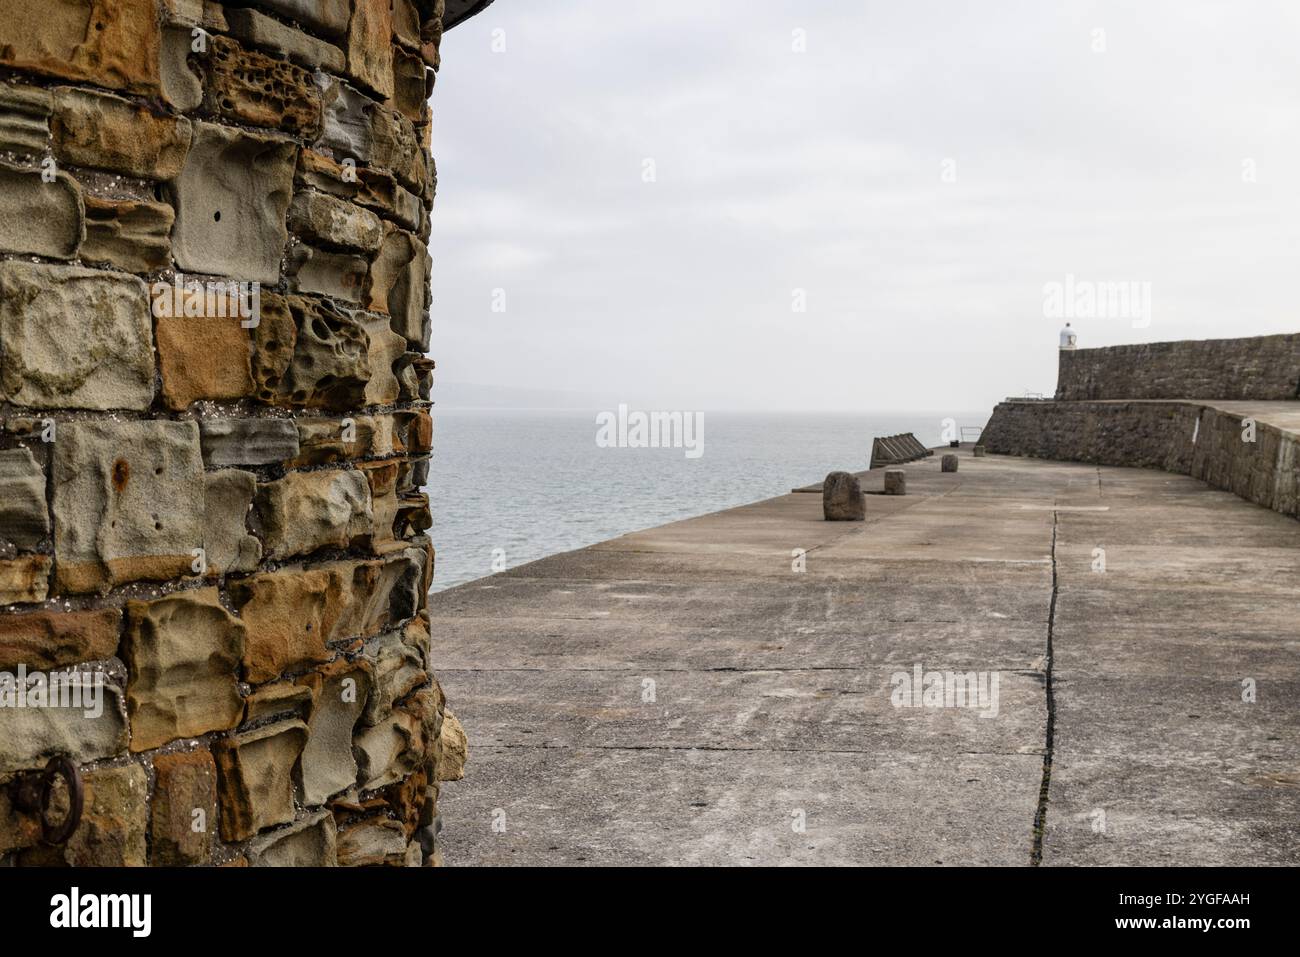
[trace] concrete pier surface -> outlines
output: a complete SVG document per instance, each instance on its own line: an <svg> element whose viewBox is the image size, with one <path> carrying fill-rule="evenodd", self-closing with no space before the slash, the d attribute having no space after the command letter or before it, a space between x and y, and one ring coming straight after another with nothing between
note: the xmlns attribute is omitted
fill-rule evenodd
<svg viewBox="0 0 1300 957"><path fill-rule="evenodd" d="M725 864L1271 865L1300 863L1300 523L1189 478L1160 472L997 456L976 457L964 446L958 473L942 474L938 456L907 465L907 496L867 495L865 523L823 522L820 494L796 493L638 533L538 562L431 596L434 665L472 744L465 780L442 786L443 850L448 865ZM947 707L908 687L917 672L940 681L973 672L986 693ZM861 473L864 491L882 489L881 471Z"/></svg>

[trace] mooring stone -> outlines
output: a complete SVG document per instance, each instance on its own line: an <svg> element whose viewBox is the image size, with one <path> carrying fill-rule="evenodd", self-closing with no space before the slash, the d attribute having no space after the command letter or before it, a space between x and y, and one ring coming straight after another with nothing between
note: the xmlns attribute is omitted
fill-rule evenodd
<svg viewBox="0 0 1300 957"><path fill-rule="evenodd" d="M942 471L946 473L950 472L954 473L958 471L959 463L958 455L953 454L946 454L942 457L941 466Z"/></svg>
<svg viewBox="0 0 1300 957"><path fill-rule="evenodd" d="M865 517L865 505L859 479L853 474L841 471L829 473L823 484L823 503L824 519L828 521L863 521Z"/></svg>
<svg viewBox="0 0 1300 957"><path fill-rule="evenodd" d="M292 142L270 136L254 134L209 123L195 123L193 144L174 187L176 219L173 235L175 260L182 269L203 274L230 276L240 280L274 284L280 279L280 265L288 238L286 216L291 197L296 148Z"/></svg>
<svg viewBox="0 0 1300 957"><path fill-rule="evenodd" d="M143 282L132 276L73 267L14 261L0 263L0 392L15 404L43 408L72 408L96 410L147 410L152 402L154 378L153 342L147 292Z"/></svg>
<svg viewBox="0 0 1300 957"><path fill-rule="evenodd" d="M887 469L884 474L884 493L890 495L906 495L906 472L902 469Z"/></svg>
<svg viewBox="0 0 1300 957"><path fill-rule="evenodd" d="M193 574L194 549L202 548L204 481L197 426L192 422L148 421L130 422L84 421L61 426L54 456L54 497L56 576L59 589L74 592L105 590L116 584L141 579L162 580Z"/></svg>
<svg viewBox="0 0 1300 957"><path fill-rule="evenodd" d="M222 607L216 587L180 592L152 602L131 601L127 606L127 637L122 649L129 673L127 696L132 751L152 750L176 739L236 728L244 711L238 687L237 674L244 643L244 624Z"/></svg>

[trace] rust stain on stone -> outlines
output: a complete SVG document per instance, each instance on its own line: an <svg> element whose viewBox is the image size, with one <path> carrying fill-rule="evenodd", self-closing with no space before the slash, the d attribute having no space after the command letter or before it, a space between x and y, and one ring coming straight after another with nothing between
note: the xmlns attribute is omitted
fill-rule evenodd
<svg viewBox="0 0 1300 957"><path fill-rule="evenodd" d="M116 492L121 493L129 480L130 474L130 468L128 462L124 459L118 459L113 464L111 472L112 485Z"/></svg>

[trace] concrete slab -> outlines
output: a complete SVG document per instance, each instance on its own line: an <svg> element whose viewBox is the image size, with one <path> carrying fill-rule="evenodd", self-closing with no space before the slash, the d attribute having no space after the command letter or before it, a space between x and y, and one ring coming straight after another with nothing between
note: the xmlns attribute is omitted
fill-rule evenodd
<svg viewBox="0 0 1300 957"><path fill-rule="evenodd" d="M432 595L433 664L472 742L465 780L443 787L444 850L449 864L1031 864L1037 815L1045 811L1042 864L1300 863L1300 629L1293 622L1300 587L1300 524L1188 478L1164 473L974 454L963 448L959 473L940 474L938 456L909 464L907 497L868 496L866 523L825 523L819 496L798 493L626 536ZM898 708L900 681L917 667L928 673L998 675L998 712L939 701ZM1049 727L1048 624L1052 634L1051 776L1045 808L1039 805ZM880 485L879 471L863 473L864 489ZM1098 547L1105 549L1106 571L1093 571Z"/></svg>

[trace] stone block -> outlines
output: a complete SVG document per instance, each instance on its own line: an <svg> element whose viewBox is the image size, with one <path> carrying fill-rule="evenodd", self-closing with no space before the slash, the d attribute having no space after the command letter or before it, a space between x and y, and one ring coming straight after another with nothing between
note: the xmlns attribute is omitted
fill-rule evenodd
<svg viewBox="0 0 1300 957"><path fill-rule="evenodd" d="M299 244L291 248L286 269L294 291L338 299L353 305L359 304L368 269L368 261L360 255L322 250L305 244Z"/></svg>
<svg viewBox="0 0 1300 957"><path fill-rule="evenodd" d="M42 88L6 84L0 84L0 152L9 152L28 157L40 157L46 153L49 143L49 120L52 102L50 92Z"/></svg>
<svg viewBox="0 0 1300 957"><path fill-rule="evenodd" d="M46 504L46 479L44 470L30 450L24 447L0 451L0 542L6 542L20 549L32 550L50 535L50 521Z"/></svg>
<svg viewBox="0 0 1300 957"><path fill-rule="evenodd" d="M298 427L292 418L222 418L199 420L203 459L208 466L221 468L239 465L264 465L281 463L295 459L300 451Z"/></svg>
<svg viewBox="0 0 1300 957"><path fill-rule="evenodd" d="M311 472L293 472L280 479L261 486L256 496L255 509L268 557L278 560L310 553L326 547L345 548L368 542L373 532L373 516L370 491L365 475L359 471L326 470Z"/></svg>
<svg viewBox="0 0 1300 957"><path fill-rule="evenodd" d="M865 521L865 504L859 480L856 476L847 472L839 471L830 473L826 478L823 485L823 503L824 519L828 521Z"/></svg>
<svg viewBox="0 0 1300 957"><path fill-rule="evenodd" d="M363 404L370 368L367 352L368 338L362 325L354 317L327 303L298 297L289 297L289 307L295 321L296 333L292 357L277 390L277 401L294 406L350 411Z"/></svg>
<svg viewBox="0 0 1300 957"><path fill-rule="evenodd" d="M203 74L204 108L215 116L237 123L286 131L314 139L320 131L322 114L321 97L310 72L294 64L247 49L228 37L212 36L209 40L209 52L199 62Z"/></svg>
<svg viewBox="0 0 1300 957"><path fill-rule="evenodd" d="M975 445L973 451L974 457L985 457L986 453L986 447L982 445Z"/></svg>
<svg viewBox="0 0 1300 957"><path fill-rule="evenodd" d="M152 334L146 288L139 278L73 267L11 261L0 263L0 393L12 403L29 407L104 410L147 410L152 402L154 372Z"/></svg>
<svg viewBox="0 0 1300 957"><path fill-rule="evenodd" d="M460 722L450 709L445 709L440 733L441 749L441 758L437 765L437 780L441 782L462 780L464 776L464 768L468 758L468 744L466 734Z"/></svg>
<svg viewBox="0 0 1300 957"><path fill-rule="evenodd" d="M272 718L280 720L297 718L306 721L311 715L313 704L313 696L311 688L284 681L261 686L253 691L245 700L245 711L244 724L262 723Z"/></svg>
<svg viewBox="0 0 1300 957"><path fill-rule="evenodd" d="M255 685L270 681L287 672L305 670L331 659L330 645L344 640L373 635L413 617L423 605L424 567L413 549L396 557L377 561L332 563L307 570L296 567L258 575L229 584L231 600L247 627L244 664L246 679Z"/></svg>
<svg viewBox="0 0 1300 957"><path fill-rule="evenodd" d="M262 48L283 56L308 69L321 69L333 73L342 73L346 65L346 58L339 47L288 26L254 10L233 8L225 12L229 32L247 45Z"/></svg>
<svg viewBox="0 0 1300 957"><path fill-rule="evenodd" d="M374 101L343 81L325 77L322 81L323 123L321 143L334 151L340 159L351 158L359 163L391 171L402 185L418 195L424 196L430 183L425 151L411 121L401 114Z"/></svg>
<svg viewBox="0 0 1300 957"><path fill-rule="evenodd" d="M340 198L347 199L411 230L418 229L424 212L420 197L399 185L391 174L363 166L353 166L345 170L344 166L313 150L303 149L300 153L294 182L300 187L308 187Z"/></svg>
<svg viewBox="0 0 1300 957"><path fill-rule="evenodd" d="M155 0L60 0L54 3L34 3L29 0L0 0L0 23L4 23L5 38L0 47L0 66L147 95L159 90L158 70L160 25Z"/></svg>
<svg viewBox="0 0 1300 957"><path fill-rule="evenodd" d="M148 796L148 779L144 768L134 763L120 767L104 768L86 772L83 777L85 791L82 821L64 847L62 857L72 867L142 867L147 864Z"/></svg>
<svg viewBox="0 0 1300 957"><path fill-rule="evenodd" d="M393 331L404 337L408 343L422 351L427 347L430 334L428 307L428 280L431 268L431 260L423 243L414 235L390 228L371 267L367 283L365 303L367 310L389 314Z"/></svg>
<svg viewBox="0 0 1300 957"><path fill-rule="evenodd" d="M400 469L400 461L365 463L358 466L365 475L370 487L370 496L373 514L373 531L372 544L377 545L394 540L394 528L399 508L397 485Z"/></svg>
<svg viewBox="0 0 1300 957"><path fill-rule="evenodd" d="M333 814L323 809L287 827L261 835L249 843L246 853L251 867L288 867L309 868L337 866L337 832Z"/></svg>
<svg viewBox="0 0 1300 957"><path fill-rule="evenodd" d="M180 268L203 274L232 276L240 280L273 284L279 281L281 261L288 236L285 220L291 197L295 149L292 142L201 122L196 123L193 144L184 167L173 188L177 215L173 234L174 256Z"/></svg>
<svg viewBox="0 0 1300 957"><path fill-rule="evenodd" d="M225 469L205 475L205 523L204 546L208 577L218 577L234 572L250 572L256 569L262 557L262 543L247 531L247 520L256 487L256 478L252 473L231 469Z"/></svg>
<svg viewBox="0 0 1300 957"><path fill-rule="evenodd" d="M33 706L28 688L27 707L16 706L17 683L15 673L0 677L0 777L21 770L42 769L51 757L62 754L80 766L125 754L128 744L128 732L122 705L122 690L101 671L90 672L79 669L60 679L59 701L62 706ZM47 675L44 686L48 695L51 686Z"/></svg>
<svg viewBox="0 0 1300 957"><path fill-rule="evenodd" d="M34 670L50 671L78 663L107 659L115 654L119 643L121 614L118 609L108 608L88 611L38 611L0 616L0 670L12 671L21 663Z"/></svg>
<svg viewBox="0 0 1300 957"><path fill-rule="evenodd" d="M946 454L942 456L941 465L941 470L945 473L954 473L958 471L959 463L958 455L952 454Z"/></svg>
<svg viewBox="0 0 1300 957"><path fill-rule="evenodd" d="M295 195L289 210L289 226L299 236L317 245L369 252L377 251L384 237L383 225L374 213L344 200L314 191L303 191Z"/></svg>
<svg viewBox="0 0 1300 957"><path fill-rule="evenodd" d="M0 559L0 605L18 603L35 603L45 601L48 596L48 585L53 561L49 555L23 555L13 559Z"/></svg>
<svg viewBox="0 0 1300 957"><path fill-rule="evenodd" d="M195 550L202 547L204 482L197 427L192 421L83 422L62 425L54 457L54 536L57 586L61 591L88 592L139 579L162 580L190 574Z"/></svg>
<svg viewBox="0 0 1300 957"><path fill-rule="evenodd" d="M886 469L884 475L884 493L888 495L906 495L906 472L902 469Z"/></svg>
<svg viewBox="0 0 1300 957"><path fill-rule="evenodd" d="M203 103L203 81L192 57L192 26L165 24L162 31L159 73L163 98L176 110L187 113L197 110Z"/></svg>
<svg viewBox="0 0 1300 957"><path fill-rule="evenodd" d="M397 42L404 46L418 51L421 44L420 30L421 26L421 16L412 0L393 0L392 7L392 23L394 38Z"/></svg>
<svg viewBox="0 0 1300 957"><path fill-rule="evenodd" d="M80 251L82 261L109 264L129 272L154 273L171 267L171 245L170 236L175 217L174 210L167 204L138 201L105 200L87 196L85 200L86 235Z"/></svg>
<svg viewBox="0 0 1300 957"><path fill-rule="evenodd" d="M417 649L408 644L402 631L390 631L369 640L364 647L364 657L370 664L373 675L371 692L364 711L363 724L370 726L376 725L391 716L395 705L429 681L424 660Z"/></svg>
<svg viewBox="0 0 1300 957"><path fill-rule="evenodd" d="M393 106L413 123L420 124L426 121L429 109L428 101L432 93L434 75L418 55L413 55L396 47L393 51Z"/></svg>
<svg viewBox="0 0 1300 957"><path fill-rule="evenodd" d="M257 5L280 15L285 18L302 24L309 29L330 37L342 38L347 32L351 13L351 0L253 0Z"/></svg>
<svg viewBox="0 0 1300 957"><path fill-rule="evenodd" d="M264 291L261 297L260 321L253 331L253 371L256 399L270 404L276 400L291 362L297 338L296 320L284 296Z"/></svg>
<svg viewBox="0 0 1300 957"><path fill-rule="evenodd" d="M347 57L347 74L361 85L377 94L382 99L391 99L393 95L393 62L391 0L354 0L352 14L348 30L346 49Z"/></svg>
<svg viewBox="0 0 1300 957"><path fill-rule="evenodd" d="M367 668L341 660L323 670L302 676L297 682L311 690L313 699L308 742L303 751L299 767L299 784L302 803L308 806L321 805L337 794L357 785L358 771L352 748L354 730L369 698L370 676Z"/></svg>
<svg viewBox="0 0 1300 957"><path fill-rule="evenodd" d="M155 333L159 358L163 398L168 408L181 412L198 400L232 401L252 395L254 388L251 361L251 338L240 317L173 316L157 318Z"/></svg>
<svg viewBox="0 0 1300 957"><path fill-rule="evenodd" d="M123 654L129 673L127 700L131 729L131 749L136 752L151 750L178 739L236 728L244 711L238 687L237 674L243 651L244 625L222 607L216 587L178 592L153 602L133 601L127 604L127 626Z"/></svg>
<svg viewBox="0 0 1300 957"><path fill-rule="evenodd" d="M397 402L401 395L401 387L395 371L398 364L405 356L407 345L406 339L392 330L388 320L381 317L367 319L363 326L367 337L367 357L369 361L369 373L364 394L364 405L389 405Z"/></svg>
<svg viewBox="0 0 1300 957"><path fill-rule="evenodd" d="M180 174L191 140L191 124L187 118L162 115L144 106L111 94L90 92L71 88L59 88L54 93L51 129L54 156L61 162L75 166L103 169L142 179L169 180Z"/></svg>
<svg viewBox="0 0 1300 957"><path fill-rule="evenodd" d="M219 741L213 746L218 772L219 819L221 839L230 842L248 839L263 829L291 822L295 816L292 772L307 740L307 726L296 719L241 733Z"/></svg>
<svg viewBox="0 0 1300 957"><path fill-rule="evenodd" d="M156 782L152 804L151 839L151 865L167 867L186 866L205 863L210 858L213 832L217 822L216 799L216 767L210 751L203 750L157 755L153 761L156 774Z"/></svg>
<svg viewBox="0 0 1300 957"><path fill-rule="evenodd" d="M337 843L338 865L345 867L370 866L400 866L405 863L408 847L408 843L403 826L400 822L381 817L373 817L349 824L339 829Z"/></svg>
<svg viewBox="0 0 1300 957"><path fill-rule="evenodd" d="M389 717L373 727L363 728L353 740L364 790L371 790L386 787L401 781L426 764L433 754L438 735L441 707L441 693L434 686L422 689L395 708Z"/></svg>
<svg viewBox="0 0 1300 957"><path fill-rule="evenodd" d="M7 252L15 252L65 260L76 258L85 233L84 201L78 184L65 173L59 172L52 183L46 183L39 168L23 169L0 163L0 248Z"/></svg>

